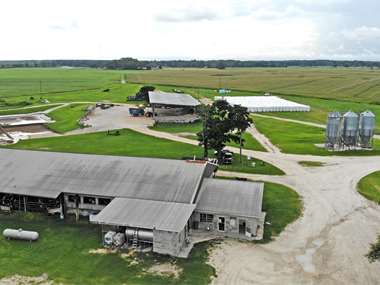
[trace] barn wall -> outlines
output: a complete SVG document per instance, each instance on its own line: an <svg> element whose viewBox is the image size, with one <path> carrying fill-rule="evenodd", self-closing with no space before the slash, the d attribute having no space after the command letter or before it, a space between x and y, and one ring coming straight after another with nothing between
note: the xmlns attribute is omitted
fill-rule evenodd
<svg viewBox="0 0 380 285"><path fill-rule="evenodd" d="M262 229L264 225L264 220L256 218L239 216L232 216L228 214L218 213L214 213L208 212L207 214L213 215L213 218L211 222L200 222L200 212L194 212L191 218L191 225L193 229L196 228L199 230L225 236L242 239L252 240L256 238L256 233L259 225ZM219 217L225 217L225 227L224 231L219 231L218 226ZM246 226L246 229L244 233L239 233L239 222L245 222Z"/></svg>
<svg viewBox="0 0 380 285"><path fill-rule="evenodd" d="M153 251L157 253L163 254L167 254L173 256L179 256L179 254L185 243L185 234L184 230L178 233L158 230L153 230Z"/></svg>

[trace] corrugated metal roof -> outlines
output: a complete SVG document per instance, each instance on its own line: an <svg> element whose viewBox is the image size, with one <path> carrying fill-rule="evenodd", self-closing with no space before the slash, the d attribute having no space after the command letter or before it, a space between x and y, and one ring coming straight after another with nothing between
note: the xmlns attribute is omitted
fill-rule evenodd
<svg viewBox="0 0 380 285"><path fill-rule="evenodd" d="M102 224L123 226L148 229L154 229L173 232L178 232L182 231L194 210L195 206L194 204L188 204L168 202L121 198L115 198L111 203L98 214L96 216L92 216L90 221L94 223Z"/></svg>
<svg viewBox="0 0 380 285"><path fill-rule="evenodd" d="M191 96L187 94L177 93L171 93L156 91L149 91L149 102L152 104L162 104L166 105L185 106L190 106L192 107L200 105L200 102Z"/></svg>
<svg viewBox="0 0 380 285"><path fill-rule="evenodd" d="M264 184L261 182L248 182L232 180L228 180L205 178L201 188L201 195L196 208L197 211L212 212L223 214L223 213L237 216L256 217L261 217L262 213L262 204Z"/></svg>
<svg viewBox="0 0 380 285"><path fill-rule="evenodd" d="M225 100L231 105L240 105L247 108L249 112L284 112L288 111L309 112L310 110L310 106L298 103L291 101L275 96L224 96L222 97L218 96L214 98L217 100Z"/></svg>
<svg viewBox="0 0 380 285"><path fill-rule="evenodd" d="M132 198L185 203L190 203L206 164L193 164L178 160L127 157L79 154L0 149L0 192L45 197L56 198L61 192L103 196Z"/></svg>

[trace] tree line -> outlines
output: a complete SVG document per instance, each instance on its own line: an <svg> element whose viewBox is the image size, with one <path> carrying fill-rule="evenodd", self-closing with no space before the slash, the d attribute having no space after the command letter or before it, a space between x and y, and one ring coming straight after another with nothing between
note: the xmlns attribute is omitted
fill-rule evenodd
<svg viewBox="0 0 380 285"><path fill-rule="evenodd" d="M122 70L139 70L168 67L177 68L217 68L221 69L233 67L280 67L284 68L289 67L359 67L380 68L380 62L374 61L348 61L326 60L267 60L269 61L257 60L140 60L130 57L126 57L115 60L32 60L0 61L0 68L18 68L49 67L79 67L96 68Z"/></svg>

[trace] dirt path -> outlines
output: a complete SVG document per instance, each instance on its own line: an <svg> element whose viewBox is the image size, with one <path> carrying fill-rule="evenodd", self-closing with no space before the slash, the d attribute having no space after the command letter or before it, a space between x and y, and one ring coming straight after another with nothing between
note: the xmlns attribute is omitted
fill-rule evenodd
<svg viewBox="0 0 380 285"><path fill-rule="evenodd" d="M279 183L290 186L302 195L305 207L303 217L288 227L274 242L264 245L255 245L233 241L227 241L214 251L211 257L211 262L217 269L218 277L213 284L364 284L379 284L380 276L380 264L369 264L364 256L369 248L369 243L374 241L380 230L380 207L362 198L356 191L356 185L360 178L380 168L380 159L376 157L356 158L336 158L326 159L328 166L317 168L304 168L296 165L294 159L281 155L276 158L284 164L288 164L290 172L298 171L297 175L278 176L250 175L244 173L244 177ZM236 174L219 172L220 175L230 175L236 176ZM305 159L301 155L300 160Z"/></svg>
<svg viewBox="0 0 380 285"><path fill-rule="evenodd" d="M278 147L272 144L268 138L264 135L262 134L252 125L251 127L247 129L247 132L251 134L268 152L276 153L280 153L280 151Z"/></svg>

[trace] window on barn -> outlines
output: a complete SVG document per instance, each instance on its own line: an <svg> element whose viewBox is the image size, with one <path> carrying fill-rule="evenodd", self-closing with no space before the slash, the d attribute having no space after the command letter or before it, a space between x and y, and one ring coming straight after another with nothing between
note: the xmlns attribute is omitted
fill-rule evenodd
<svg viewBox="0 0 380 285"><path fill-rule="evenodd" d="M96 198L92 197L84 196L83 199L83 203L88 204L92 204L92 205L96 204Z"/></svg>
<svg viewBox="0 0 380 285"><path fill-rule="evenodd" d="M200 216L200 222L206 222L210 223L214 221L213 220L214 216L211 214L207 214L201 213Z"/></svg>
<svg viewBox="0 0 380 285"><path fill-rule="evenodd" d="M109 204L111 201L111 199L105 198L99 198L98 200L98 204L101 205L105 206Z"/></svg>
<svg viewBox="0 0 380 285"><path fill-rule="evenodd" d="M69 195L68 197L68 201L74 203L76 202L76 197L73 195Z"/></svg>

